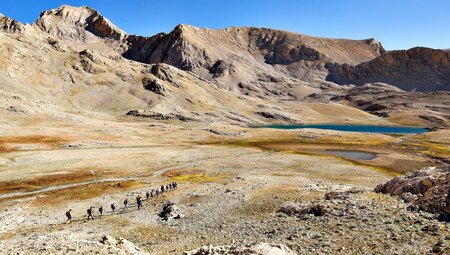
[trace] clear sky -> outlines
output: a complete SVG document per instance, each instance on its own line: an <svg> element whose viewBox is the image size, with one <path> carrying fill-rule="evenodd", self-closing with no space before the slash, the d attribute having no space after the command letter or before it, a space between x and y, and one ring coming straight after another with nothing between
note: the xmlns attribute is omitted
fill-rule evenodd
<svg viewBox="0 0 450 255"><path fill-rule="evenodd" d="M86 5L95 8L120 28L131 34L136 34L148 36L161 32L169 32L178 24L183 23L201 27L216 28L223 28L231 26L245 26L266 27L291 31L311 35L336 38L363 39L373 37L380 41L387 50L410 48L416 46L424 46L434 48L450 48L450 0L292 0L156 0L84 0L0 0L0 12L24 23L33 23L37 18L41 11L55 8L63 4L78 6Z"/></svg>

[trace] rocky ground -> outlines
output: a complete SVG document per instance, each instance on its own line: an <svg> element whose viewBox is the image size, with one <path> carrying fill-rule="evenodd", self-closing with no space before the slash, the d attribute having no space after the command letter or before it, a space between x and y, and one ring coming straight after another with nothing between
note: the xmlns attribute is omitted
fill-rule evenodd
<svg viewBox="0 0 450 255"><path fill-rule="evenodd" d="M85 119L85 123L71 131L68 125L45 130L45 137L31 136L39 126L22 128L22 136L2 140L1 168L2 188L0 195L1 249L7 254L117 253L128 254L180 254L185 251L200 252L199 247L216 251L246 249L266 243L276 247L286 247L285 254L292 252L300 254L365 254L425 254L433 251L444 255L448 246L448 224L437 219L435 215L420 211L414 212L407 209L411 206L396 197L373 192L374 187L391 179L398 173L367 165L368 162L353 162L341 158L307 155L290 151L289 144L296 138L299 144L310 142L346 145L349 140L356 146L369 148L374 141L378 142L378 153L393 149L388 146L401 140L427 142L427 136L421 135L401 137L310 130L290 131L259 129L228 128L227 132L211 132L209 128L188 126L174 123L151 125L139 122L108 122L106 126L94 119ZM122 202L127 196L132 203L137 195L172 181L178 181L180 188L144 202L144 208L138 211L134 204L126 211L122 211ZM324 215L304 214L287 215L279 210L287 206L306 208L317 203L324 208ZM288 141L286 150L272 150L253 143L277 137L277 142ZM87 208L102 205L106 210L106 216L87 222L85 214ZM168 202L174 203L173 217L166 222L159 215ZM404 150L395 148L397 155L427 155L417 150ZM72 208L75 222L64 224L66 210ZM118 205L120 213L111 216L109 206L113 202ZM17 133L17 129L10 124L3 134ZM436 131L433 137L446 134L446 130ZM213 130L227 130L224 126ZM330 192L337 192L330 200ZM431 148L421 147L422 152ZM429 164L440 164L438 160ZM435 155L444 151L436 150ZM102 132L92 131L101 128Z"/></svg>

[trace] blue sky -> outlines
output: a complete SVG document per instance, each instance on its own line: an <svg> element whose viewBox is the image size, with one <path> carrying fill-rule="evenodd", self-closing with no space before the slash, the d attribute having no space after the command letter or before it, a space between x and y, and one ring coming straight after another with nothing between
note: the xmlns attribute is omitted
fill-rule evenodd
<svg viewBox="0 0 450 255"><path fill-rule="evenodd" d="M178 24L182 23L211 28L223 28L231 26L245 26L266 27L325 37L338 38L361 39L373 37L382 42L385 48L390 50L410 48L416 46L424 46L434 48L450 48L450 0L380 0L376 1L364 0L234 0L161 0L157 1L151 0L88 0L84 1L76 0L0 0L0 12L22 22L30 23L36 20L42 10L52 9L64 4L79 6L85 5L95 8L119 27L129 33L149 36L161 32L168 32Z"/></svg>

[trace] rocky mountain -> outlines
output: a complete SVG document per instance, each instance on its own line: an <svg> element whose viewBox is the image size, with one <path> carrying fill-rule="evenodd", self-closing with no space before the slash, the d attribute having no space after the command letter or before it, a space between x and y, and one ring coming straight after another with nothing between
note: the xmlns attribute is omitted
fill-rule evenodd
<svg viewBox="0 0 450 255"><path fill-rule="evenodd" d="M353 84L360 85L373 82L382 82L394 85L404 90L417 90L421 91L438 90L450 90L450 51L436 50L428 48L417 47L408 50L394 51L389 52L369 61L357 65L345 64L328 64L327 67L330 71L327 80L340 84Z"/></svg>
<svg viewBox="0 0 450 255"><path fill-rule="evenodd" d="M149 37L130 35L119 29L97 11L87 7L62 6L56 9L43 12L35 25L45 32L70 43L80 41L98 49L104 44L115 51L128 59L150 64L157 63L165 63L187 71L192 71L203 78L215 81L227 88L247 94L258 95L276 94L287 95L298 95L292 87L309 82L317 83L325 80L340 84L352 84L361 85L365 83L382 82L391 84L405 90L449 90L450 72L448 52L418 47L410 50L386 52L376 39L358 40L328 39L263 28L239 28L233 27L220 30L213 30L181 24L168 34L162 33Z"/></svg>
<svg viewBox="0 0 450 255"><path fill-rule="evenodd" d="M76 42L83 42L84 47L89 47L96 50L107 51L111 49L128 59L150 64L159 63L165 63L187 71L192 71L203 78L216 81L224 87L236 91L260 96L269 94L290 95L296 95L294 87L305 84L305 81L323 80L327 73L324 63L342 63L358 64L372 59L381 55L384 51L380 43L374 39L356 40L331 39L314 37L276 30L260 28L237 28L233 27L221 30L212 30L204 28L199 28L183 24L178 26L169 34L161 33L151 37L145 37L126 34L93 9L86 7L78 7L63 6L56 9L43 12L35 24L41 30L70 44L74 47L79 47Z"/></svg>
<svg viewBox="0 0 450 255"><path fill-rule="evenodd" d="M24 25L8 17L0 16L1 42L0 77L6 91L26 92L36 98L44 97L55 104L91 110L98 110L154 119L174 119L186 121L225 121L243 124L272 122L349 121L370 120L404 115L405 109L392 101L412 97L406 91L396 92L389 98L378 97L377 103L387 107L380 110L359 102L371 100L378 80L408 90L415 88L419 90L448 89L448 52L421 48L387 53L376 39L358 40L332 39L315 37L271 29L246 27L214 30L181 24L169 33L162 33L149 37L127 34L94 9L87 7L62 6L56 9L42 12L36 23ZM407 124L447 125L449 116L446 102L449 94L423 94L417 108L407 108ZM20 109L26 107L8 99L0 105L4 109ZM366 82L374 84L357 88L337 85L351 83L362 85ZM348 115L333 115L327 108L341 109ZM434 98L439 98L442 103L429 105ZM299 104L306 108L298 111ZM12 88L6 84L16 84Z"/></svg>

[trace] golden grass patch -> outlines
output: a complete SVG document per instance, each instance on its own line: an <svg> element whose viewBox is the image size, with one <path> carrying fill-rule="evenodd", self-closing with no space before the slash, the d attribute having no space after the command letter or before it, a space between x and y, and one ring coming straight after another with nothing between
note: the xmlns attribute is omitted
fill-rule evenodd
<svg viewBox="0 0 450 255"><path fill-rule="evenodd" d="M162 176L170 178L173 178L182 175L192 175L205 174L206 172L205 170L193 169L171 169L173 170L169 170L163 173Z"/></svg>
<svg viewBox="0 0 450 255"><path fill-rule="evenodd" d="M182 183L184 182L199 183L205 183L218 181L224 179L226 176L222 174L217 174L212 176L207 174L181 174L171 178L171 180Z"/></svg>

